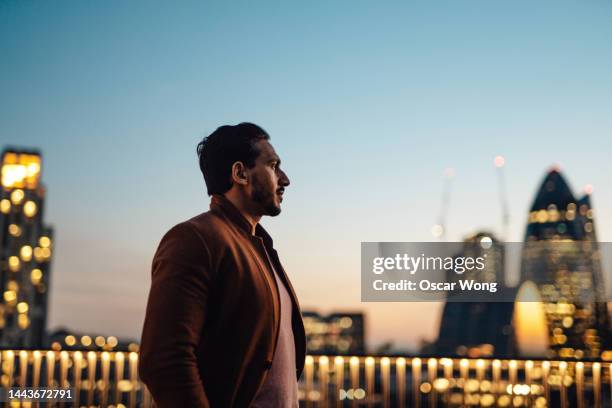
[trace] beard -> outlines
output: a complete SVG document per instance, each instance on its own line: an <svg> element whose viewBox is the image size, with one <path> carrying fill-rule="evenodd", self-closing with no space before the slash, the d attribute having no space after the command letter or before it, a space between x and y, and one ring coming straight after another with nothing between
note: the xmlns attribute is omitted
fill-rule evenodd
<svg viewBox="0 0 612 408"><path fill-rule="evenodd" d="M252 201L256 203L262 208L264 213L261 215L276 216L282 212L280 206L275 203L275 196L276 192L272 192L264 187L263 182L262 184L256 176L253 180L253 187L251 197Z"/></svg>

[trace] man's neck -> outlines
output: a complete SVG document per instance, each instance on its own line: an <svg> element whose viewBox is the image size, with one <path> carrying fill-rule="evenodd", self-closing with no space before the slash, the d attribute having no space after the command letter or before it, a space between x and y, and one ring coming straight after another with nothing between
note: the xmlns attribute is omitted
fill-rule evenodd
<svg viewBox="0 0 612 408"><path fill-rule="evenodd" d="M253 215L249 210L244 204L244 201L235 195L229 192L224 194L225 198L229 200L239 211L242 215L249 223L251 227L251 234L254 235L256 227L259 222L261 218L261 215Z"/></svg>

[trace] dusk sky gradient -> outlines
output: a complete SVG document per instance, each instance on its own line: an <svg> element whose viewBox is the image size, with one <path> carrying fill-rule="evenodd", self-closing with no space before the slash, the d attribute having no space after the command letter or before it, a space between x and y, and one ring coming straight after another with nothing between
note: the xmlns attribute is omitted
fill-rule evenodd
<svg viewBox="0 0 612 408"><path fill-rule="evenodd" d="M548 168L558 163L575 193L592 183L596 226L601 241L612 241L612 3L604 1L472 2L243 2L30 1L0 0L0 144L40 149L44 156L43 181L48 188L44 219L55 227L56 245L52 268L49 327L139 338L150 279L150 260L163 233L175 224L209 208L195 152L197 142L220 125L252 120L267 130L291 180L280 217L264 219L305 309L366 311L370 345L392 340L397 347L416 348L421 338L434 339L439 322L440 304L372 304L360 303L360 241L429 241L440 210L444 169L451 166L456 172L448 215L448 239L457 240L480 228L500 233L501 215L493 157L504 155L511 224L509 240L522 241L529 207Z"/></svg>

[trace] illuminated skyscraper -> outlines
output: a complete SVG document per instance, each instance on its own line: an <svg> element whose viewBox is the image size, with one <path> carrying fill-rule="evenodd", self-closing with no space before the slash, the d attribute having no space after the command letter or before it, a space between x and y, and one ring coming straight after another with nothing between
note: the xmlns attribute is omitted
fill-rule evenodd
<svg viewBox="0 0 612 408"><path fill-rule="evenodd" d="M546 315L550 338L551 355L567 358L598 358L602 349L609 337L608 318L604 296L600 248L596 238L593 212L588 195L579 200L575 198L563 177L557 169L553 169L546 176L530 210L522 259L521 275L522 281L533 281L539 289Z"/></svg>
<svg viewBox="0 0 612 408"><path fill-rule="evenodd" d="M43 345L45 333L47 313L47 297L49 281L49 272L52 248L52 230L43 223L45 189L40 182L41 172L41 156L38 152L7 149L2 153L1 164L0 218L0 292L3 296L0 300L0 346L11 347L39 347Z"/></svg>
<svg viewBox="0 0 612 408"><path fill-rule="evenodd" d="M473 258L482 257L486 257L485 267L480 270L476 268L468 272L462 274L458 274L454 271L449 271L447 280L451 282L460 279L473 279L482 282L496 282L503 286L505 281L504 266L504 245L492 233L485 231L481 231L468 236L463 241L463 247L460 256Z"/></svg>
<svg viewBox="0 0 612 408"><path fill-rule="evenodd" d="M435 345L435 351L447 355L456 355L476 357L487 356L509 357L514 355L516 349L514 333L512 328L513 308L513 302L484 302L468 301L473 295L468 293L454 296L454 301L447 301L443 309L438 338ZM493 234L486 232L479 232L466 238L463 242L463 248L459 256L468 257L487 257L486 267L480 271L476 269L459 275L453 271L448 271L447 282L456 282L460 279L473 279L480 282L497 282L498 290L495 295L504 298L513 298L516 290L505 287L504 260L504 246Z"/></svg>
<svg viewBox="0 0 612 408"><path fill-rule="evenodd" d="M365 336L364 315L361 313L333 313L326 316L323 316L316 312L303 310L302 314L304 322L307 340L307 352L318 354L322 353L333 354L359 354L365 352Z"/></svg>

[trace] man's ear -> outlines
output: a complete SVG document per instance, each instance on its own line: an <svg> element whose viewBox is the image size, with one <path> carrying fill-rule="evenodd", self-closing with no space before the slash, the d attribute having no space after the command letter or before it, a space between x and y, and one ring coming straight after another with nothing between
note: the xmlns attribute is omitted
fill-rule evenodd
<svg viewBox="0 0 612 408"><path fill-rule="evenodd" d="M233 164L231 171L232 182L239 185L248 185L248 179L246 166L242 162L238 161Z"/></svg>

